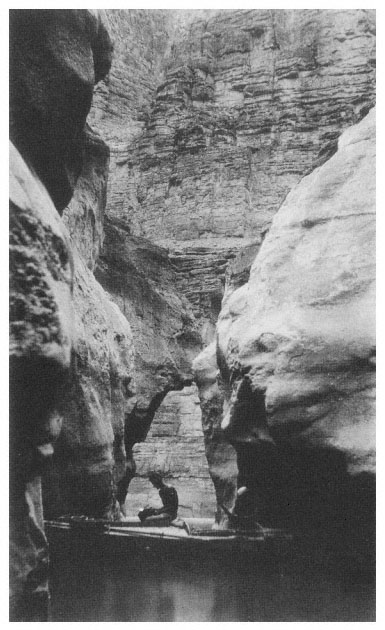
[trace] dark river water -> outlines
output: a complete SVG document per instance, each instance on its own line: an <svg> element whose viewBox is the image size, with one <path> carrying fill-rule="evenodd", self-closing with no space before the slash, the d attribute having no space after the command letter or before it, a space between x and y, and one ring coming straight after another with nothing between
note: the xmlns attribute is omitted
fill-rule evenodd
<svg viewBox="0 0 385 630"><path fill-rule="evenodd" d="M277 558L261 562L257 558L180 557L175 553L168 557L150 552L127 552L112 549L107 553L99 553L97 549L81 546L76 549L63 546L51 551L51 621L184 622L232 621L375 621L375 601L373 581L364 578L359 574L316 567L312 561L299 561L294 558L283 560Z"/></svg>

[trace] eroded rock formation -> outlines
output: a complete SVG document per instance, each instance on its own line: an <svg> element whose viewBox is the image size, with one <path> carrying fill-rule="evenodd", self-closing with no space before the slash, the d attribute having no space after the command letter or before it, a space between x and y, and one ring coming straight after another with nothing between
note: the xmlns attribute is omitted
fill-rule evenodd
<svg viewBox="0 0 385 630"><path fill-rule="evenodd" d="M99 136L89 128L86 137L84 165L72 201L64 211L63 218L71 234L75 257L75 280L76 336L70 386L66 395L68 403L63 410L64 418L63 431L57 446L54 467L45 483L45 501L47 514L78 513L93 515L113 515L115 483L120 481L125 472L135 469L132 453L134 444L145 439L155 412L168 392L192 384L191 362L202 346L190 305L176 290L175 273L167 251L145 239L131 235L124 221L105 212L109 151ZM105 85L98 91L89 121L96 125L110 143L113 163L117 144L134 133L135 119L151 89L151 81L156 70L157 53L163 50L166 41L165 12L127 12L113 11L110 15L115 47L113 67ZM110 182L108 196L113 198L119 190L113 177ZM125 99L120 90L124 76L130 88ZM137 66L143 59L135 56L146 51L150 62ZM116 368L109 367L110 355L117 355ZM118 390L121 400L120 407L112 402ZM127 47L136 53L128 57ZM123 315L117 323L115 312Z"/></svg>
<svg viewBox="0 0 385 630"><path fill-rule="evenodd" d="M374 100L374 13L370 11L236 11L194 16L171 12L108 11L115 41L116 56L109 79L99 85L90 119L112 146L103 251L96 270L97 278L126 315L134 331L139 392L138 405L128 417L126 435L127 453L136 441L145 438L156 408L167 390L190 383L190 363L200 348L199 332L205 345L212 340L222 299L248 280L249 270L275 214L290 189L306 174L333 154L341 131L364 116ZM224 476L222 457L207 437L216 434L221 421L220 403L215 402L218 411L204 427L211 468L219 466ZM187 326L188 358L176 339ZM234 481L225 492L227 505L233 500ZM214 399L219 401L221 395L213 382ZM158 287L167 285L167 297ZM184 294L191 306L179 300Z"/></svg>
<svg viewBox="0 0 385 630"><path fill-rule="evenodd" d="M216 343L212 342L195 360L193 365L195 380L198 385L205 445L205 450L210 472L215 488L218 507L216 515L216 522L225 525L227 521L221 505L231 511L234 507L237 484L238 472L236 452L234 448L227 439L221 427L223 415L224 396L219 381L219 372L216 357Z"/></svg>
<svg viewBox="0 0 385 630"><path fill-rule="evenodd" d="M169 249L179 278L178 286L192 304L206 343L212 340L222 297L227 264L241 248L252 243L260 244L276 212L290 189L309 171L334 151L341 130L358 121L374 102L374 13L366 11L338 11L312 10L298 11L243 10L220 12L210 18L194 20L171 31L171 45L161 65L153 102L147 100L147 113L138 131L110 167L114 191L108 202L108 215L125 221L131 231Z"/></svg>
<svg viewBox="0 0 385 630"><path fill-rule="evenodd" d="M84 136L83 129L91 101L93 86L108 71L111 58L111 43L101 13L85 11L45 11L11 10L10 15L10 134L15 147L10 148L10 334L10 509L11 621L47 620L48 601L47 574L48 562L47 545L44 533L41 488L41 473L53 450L52 443L58 435L62 421L60 406L69 376L74 329L72 296L73 264L69 235L58 214L69 201L82 163Z"/></svg>
<svg viewBox="0 0 385 630"><path fill-rule="evenodd" d="M205 451L219 503L232 507L236 484L249 484L258 495L262 520L294 524L336 522L361 534L372 518L373 447L369 444L373 341L371 337L369 291L373 273L371 254L373 113L338 139L342 131L361 120L374 104L374 13L370 11L221 11L217 12L107 11L115 49L111 73L97 88L86 128L94 84L109 70L111 47L104 14L82 10L11 11L11 137L18 150L12 152L11 223L11 507L14 560L14 619L41 618L47 591L38 575L46 561L40 481L42 459L52 453L51 441L64 425L45 487L47 513L112 514L116 482L133 469L133 446L146 438L157 410L162 403L137 468L144 473L154 442L160 440L160 467L168 471L167 448L173 448L173 466L179 470L189 511L212 510L194 498L209 482L203 458L202 437L196 426L186 427L186 418L197 418L192 362L204 345L209 345L193 364L202 408ZM167 419L185 438L162 438ZM191 482L182 464L183 458L198 473ZM193 461L185 454L195 448Z"/></svg>
<svg viewBox="0 0 385 630"><path fill-rule="evenodd" d="M41 182L26 164L17 149L11 143L10 148L10 590L10 620L44 620L47 614L48 598L47 576L48 564L48 551L44 534L41 489L41 473L47 460L53 453L53 443L60 430L62 418L58 412L58 402L69 371L73 327L72 292L73 269L68 237L50 197Z"/></svg>
<svg viewBox="0 0 385 630"><path fill-rule="evenodd" d="M46 187L58 210L62 211L71 199L76 181L82 169L84 145L84 128L87 115L90 109L94 85L104 77L110 68L112 56L112 46L103 12L84 10L11 10L10 15L10 132L12 141L33 167Z"/></svg>
<svg viewBox="0 0 385 630"><path fill-rule="evenodd" d="M96 276L131 324L135 339L136 403L126 420L126 447L131 448L136 442L144 440L156 410L169 390L181 389L192 382L191 361L201 347L201 341L190 306L186 300L175 291L175 275L166 250L143 238L131 236L124 224L107 219L105 223L105 237L103 253L99 259Z"/></svg>
<svg viewBox="0 0 385 630"><path fill-rule="evenodd" d="M249 282L231 294L224 303L217 327L218 333L217 359L223 381L225 402L222 428L237 449L240 483L251 484L260 497L262 518L291 522L299 526L306 523L338 526L365 538L365 527L372 526L374 514L374 403L375 329L374 325L375 151L375 113L373 109L363 121L345 132L340 138L336 154L300 182L289 194L275 217L271 228L252 266Z"/></svg>

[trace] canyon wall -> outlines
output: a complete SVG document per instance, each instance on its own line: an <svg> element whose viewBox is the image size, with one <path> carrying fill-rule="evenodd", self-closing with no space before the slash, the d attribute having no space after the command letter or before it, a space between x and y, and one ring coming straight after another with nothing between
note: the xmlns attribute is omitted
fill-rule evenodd
<svg viewBox="0 0 385 630"><path fill-rule="evenodd" d="M111 63L111 43L103 14L88 10L56 11L12 10L10 14L10 228L10 585L10 620L15 621L46 621L48 612L48 548L44 534L41 477L53 452L53 444L59 433L64 418L60 408L66 398L68 380L71 376L73 340L76 335L73 298L74 276L74 258L69 235L59 215L70 199L80 172L86 139L85 124L92 97L94 83L105 75Z"/></svg>
<svg viewBox="0 0 385 630"><path fill-rule="evenodd" d="M335 151L337 139L342 130L359 120L374 102L374 13L369 11L299 10L221 11L210 18L195 20L172 30L169 50L165 53L153 100L149 104L142 130L132 139L126 161L122 153L118 166L111 166L111 185L120 187L109 199L107 213L128 223L130 231L168 249L178 275L178 286L192 304L206 344L211 341L223 294L225 274L228 263L243 246L260 244L275 214L289 191L303 176Z"/></svg>
<svg viewBox="0 0 385 630"><path fill-rule="evenodd" d="M195 12L108 11L114 36L116 53L110 76L97 90L90 119L112 146L103 251L95 275L129 319L137 342L137 372L145 398L127 424L128 446L145 437L154 413L139 411L150 407L153 394L159 404L156 366L151 365L154 343L146 337L151 327L161 337L160 329L178 335L178 324L170 326L161 315L158 328L141 314L139 305L149 288L134 288L136 281L128 280L128 252L138 273L145 267L145 275L160 284L167 282L168 295L176 293L190 319L187 325L188 353L184 381L187 385L192 374L187 365L202 348L214 339L216 322L221 309L222 299L248 280L250 267L286 194L309 172L327 160L336 151L339 134L365 115L374 102L375 78L375 15L373 11L282 10ZM219 501L230 507L234 500L236 460L235 451L224 440L220 427L224 394L215 377L202 399L206 450ZM166 334L164 349L170 345L171 334ZM129 296L136 294L134 309Z"/></svg>
<svg viewBox="0 0 385 630"><path fill-rule="evenodd" d="M232 508L237 483L251 485L257 496L263 522L295 525L334 522L360 534L373 523L373 454L371 414L373 346L369 292L373 276L371 252L373 197L373 111L366 116L374 103L375 25L374 11L147 11L106 11L115 48L110 74L102 82L111 61L111 45L103 13L81 10L14 11L11 23L11 138L17 149L11 152L11 504L13 559L13 610L15 619L40 619L47 602L46 586L34 577L46 566L46 544L42 529L41 472L57 438L55 458L45 475L45 514L78 513L113 517L116 482L135 471L134 450L139 476L132 485L134 507L152 498L142 477L155 462L177 485L185 515L214 514L215 502L204 451L218 502ZM197 390L193 384L194 374L199 390L203 427L198 427ZM94 83L99 82L86 126Z"/></svg>
<svg viewBox="0 0 385 630"><path fill-rule="evenodd" d="M179 500L179 514L183 517L213 517L216 503L214 487L209 474L202 428L200 404L196 386L192 385L180 391L172 391L166 396L155 415L145 442L135 445L133 451L137 468L137 476L130 485L126 506L127 512L136 513L146 505L159 505L158 492L152 487L147 478L149 472L154 469L163 471L168 481L177 489Z"/></svg>
<svg viewBox="0 0 385 630"><path fill-rule="evenodd" d="M236 450L239 473L238 483L249 487L256 494L261 522L289 524L297 529L322 528L333 531L333 541L349 541L353 555L373 553L375 502L375 140L375 109L360 122L343 133L334 156L302 180L289 194L274 219L270 230L252 266L248 283L225 298L217 326L217 362L221 375L224 400L222 429Z"/></svg>
<svg viewBox="0 0 385 630"><path fill-rule="evenodd" d="M175 289L174 272L166 250L145 239L131 235L125 222L111 215L105 208L106 201L118 191L114 177L107 186L110 152L96 132L89 128L84 165L72 201L64 213L64 220L71 234L73 248L76 252L75 301L78 337L75 342L72 378L67 394L68 403L63 410L64 419L63 430L57 444L53 467L45 480L45 502L47 515L78 513L96 516L113 516L116 484L136 470L132 450L135 443L145 439L156 410L169 391L182 388L192 382L191 361L201 348L201 341L189 304ZM112 173L123 140L132 137L140 120L166 39L167 12L113 11L108 14L114 43L114 55L112 69L105 83L96 89L93 108L88 119L107 139L111 147Z"/></svg>

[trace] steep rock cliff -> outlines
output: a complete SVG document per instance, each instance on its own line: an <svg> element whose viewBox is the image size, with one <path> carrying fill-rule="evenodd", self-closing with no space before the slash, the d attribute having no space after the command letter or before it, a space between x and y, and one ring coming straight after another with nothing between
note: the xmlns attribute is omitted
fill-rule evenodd
<svg viewBox="0 0 385 630"><path fill-rule="evenodd" d="M96 10L31 10L10 10L10 133L12 141L33 167L46 187L60 213L71 199L76 181L82 169L84 144L84 126L91 104L94 85L104 77L110 68L112 55L112 46L104 13Z"/></svg>
<svg viewBox="0 0 385 630"><path fill-rule="evenodd" d="M226 438L221 426L223 415L224 396L219 381L219 372L216 357L216 343L212 342L193 362L194 377L198 387L202 418L206 456L211 476L215 487L217 503L216 522L226 526L227 520L221 505L231 511L234 507L236 494L238 471L236 451Z"/></svg>
<svg viewBox="0 0 385 630"><path fill-rule="evenodd" d="M262 519L291 522L301 527L306 523L338 527L364 540L374 521L374 451L375 447L374 408L375 329L374 325L375 221L375 114L373 109L360 123L344 132L339 141L337 153L323 165L304 178L289 194L274 219L270 230L252 266L249 282L231 294L224 303L217 327L218 335L217 356L222 378L225 402L222 428L237 450L240 482L251 486L259 498Z"/></svg>
<svg viewBox="0 0 385 630"><path fill-rule="evenodd" d="M90 119L112 145L107 209L106 238L97 276L136 328L138 370L144 391L157 393L157 372L141 357L154 348L153 342L142 343L152 325L134 314L127 291L123 287L127 279L125 254L118 260L117 235L131 247L156 251L153 244L165 248L156 266L173 267L173 277L168 280L169 290L187 297L196 320L189 354L192 359L199 349L198 330L205 345L212 340L224 292L228 295L248 279L250 266L269 229L273 217L290 189L307 173L326 160L336 149L338 137L342 130L360 119L374 102L375 20L372 11L285 11L255 11L181 12L108 11L114 34L116 54L110 78L98 88ZM218 451L207 436L221 434L216 431L221 421L221 394L213 382L215 415L211 409L204 431L211 466L223 467L221 449L232 449L221 445ZM131 443L145 436L154 413L128 423ZM228 506L233 501L234 488L234 468L225 494ZM138 272L150 264L143 258L135 263ZM234 466L234 450L229 453ZM152 393L142 407L148 406Z"/></svg>
<svg viewBox="0 0 385 630"><path fill-rule="evenodd" d="M69 235L58 214L69 201L81 167L85 139L84 126L91 101L93 86L108 71L111 59L111 44L102 13L84 10L57 11L11 10L10 16L10 136L16 148L11 145L10 156L10 500L10 617L12 621L46 621L48 611L48 549L44 533L41 487L41 475L53 451L52 445L60 430L63 417L60 409L70 374L72 344L74 333L72 302L73 264Z"/></svg>
<svg viewBox="0 0 385 630"><path fill-rule="evenodd" d="M76 249L76 245L72 242L72 250L74 254L74 290L73 294L74 328L70 377L66 386L60 409L63 419L62 431L56 445L53 465L44 480L44 503L46 516L50 517L65 514L85 514L102 517L112 516L114 509L114 495L115 483L123 476L126 465L126 453L124 443L125 417L130 410L135 392L134 349L133 335L128 321L95 279Z"/></svg>
<svg viewBox="0 0 385 630"><path fill-rule="evenodd" d="M66 394L67 404L63 406L63 431L57 445L53 468L46 476L44 490L46 513L51 516L63 513L80 513L94 515L112 515L116 483L136 467L131 453L134 444L145 439L156 410L169 391L182 388L192 383L191 362L202 346L190 307L185 299L176 292L175 272L166 250L145 239L131 236L125 223L105 214L109 158L110 150L97 133L88 126L85 138L85 159L72 201L64 211L63 218L70 232L75 256L75 333L71 378ZM88 120L102 132L111 145L112 162L120 151L126 134L129 139L151 88L159 52L165 44L165 12L128 12L112 11L109 16L114 38L114 61L110 75L95 94L95 102ZM124 98L119 81L124 76L131 91ZM108 194L113 196L117 188L112 180ZM108 363L118 353L116 369ZM92 275L94 269L107 294ZM113 403L118 396L120 405Z"/></svg>
<svg viewBox="0 0 385 630"><path fill-rule="evenodd" d="M96 277L107 291L130 323L134 334L135 346L136 397L134 406L126 418L126 448L131 449L135 443L145 439L155 412L168 391L181 389L192 382L191 362L201 348L201 341L190 306L183 297L177 294L175 287L175 275L166 250L143 238L131 236L124 224L107 219L105 223L105 239L103 252L99 260L96 272Z"/></svg>
<svg viewBox="0 0 385 630"><path fill-rule="evenodd" d="M119 185L119 193L111 195L108 205L108 215L128 222L131 231L169 249L178 272L179 288L191 302L207 343L211 341L223 293L227 262L245 245L261 243L275 213L291 188L309 171L334 151L340 131L360 119L374 102L374 13L365 11L294 10L221 11L208 19L191 21L183 29L178 23L171 33L171 46L164 59L154 101L149 106L142 130L132 139L126 159L122 159L118 167L112 166L112 182Z"/></svg>

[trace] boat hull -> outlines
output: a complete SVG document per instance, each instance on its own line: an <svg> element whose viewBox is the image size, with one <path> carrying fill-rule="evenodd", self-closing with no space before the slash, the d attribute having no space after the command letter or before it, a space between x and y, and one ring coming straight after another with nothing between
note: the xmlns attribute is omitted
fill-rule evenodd
<svg viewBox="0 0 385 630"><path fill-rule="evenodd" d="M233 530L196 530L189 521L190 533L176 527L149 527L135 526L125 523L117 524L109 521L83 520L79 519L70 521L46 521L46 530L50 546L54 549L66 543L78 547L82 550L90 548L99 552L124 552L130 555L142 552L153 552L157 554L208 557L216 556L220 558L229 557L233 559L238 556L246 554L269 555L276 554L281 555L287 553L291 546L292 536L286 532L279 530L268 529L258 532L237 532Z"/></svg>

